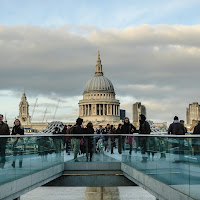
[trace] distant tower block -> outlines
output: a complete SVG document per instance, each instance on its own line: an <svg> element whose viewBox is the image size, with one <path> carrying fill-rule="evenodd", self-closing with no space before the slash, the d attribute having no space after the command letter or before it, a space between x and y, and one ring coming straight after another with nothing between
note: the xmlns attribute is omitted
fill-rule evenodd
<svg viewBox="0 0 200 200"><path fill-rule="evenodd" d="M96 71L93 78L90 79L87 83L84 90L83 95L83 100L79 100L79 117L83 118L84 122L89 122L89 121L93 122L106 123L119 123L120 119L120 101L115 99L115 93L114 88L112 83L109 79L105 77L102 70L102 66L100 57L100 53L98 51L98 57L96 67Z"/></svg>
<svg viewBox="0 0 200 200"><path fill-rule="evenodd" d="M133 124L135 127L139 127L139 115L142 114L145 116L146 116L146 108L145 106L140 103L142 102L135 102L137 103L133 104Z"/></svg>
<svg viewBox="0 0 200 200"><path fill-rule="evenodd" d="M19 114L18 119L21 121L22 125L25 124L30 124L30 120L29 109L29 105L26 97L25 90L23 90L23 93L20 104L19 105Z"/></svg>
<svg viewBox="0 0 200 200"><path fill-rule="evenodd" d="M194 122L192 121L196 121L200 120L200 104L199 106L198 102L193 102L195 103L189 104L189 108L188 106L186 113L187 117L187 124L191 124L190 125Z"/></svg>

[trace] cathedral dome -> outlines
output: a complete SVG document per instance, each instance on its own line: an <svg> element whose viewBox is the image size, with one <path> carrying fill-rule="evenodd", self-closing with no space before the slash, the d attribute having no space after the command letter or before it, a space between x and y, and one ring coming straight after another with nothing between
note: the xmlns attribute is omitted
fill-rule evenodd
<svg viewBox="0 0 200 200"><path fill-rule="evenodd" d="M114 88L112 82L107 78L103 76L94 76L94 77L90 79L87 83L85 87L84 93L91 92L102 92L102 91L106 92L110 92L114 93Z"/></svg>
<svg viewBox="0 0 200 200"><path fill-rule="evenodd" d="M114 88L112 83L109 79L104 76L102 70L102 66L100 58L100 55L98 51L98 60L97 60L95 76L89 80L86 84L84 91L84 93L95 92L103 92L114 93Z"/></svg>

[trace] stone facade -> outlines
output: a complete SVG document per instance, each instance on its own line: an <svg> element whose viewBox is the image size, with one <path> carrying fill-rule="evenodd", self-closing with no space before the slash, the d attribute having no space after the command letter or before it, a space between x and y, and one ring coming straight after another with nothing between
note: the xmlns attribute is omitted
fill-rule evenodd
<svg viewBox="0 0 200 200"><path fill-rule="evenodd" d="M146 116L146 108L145 106L140 103L142 102L135 102L137 103L133 104L133 124L137 129L139 126L139 115L142 114L145 116Z"/></svg>
<svg viewBox="0 0 200 200"><path fill-rule="evenodd" d="M189 106L186 111L187 120L187 124L189 125L192 125L193 120L196 121L200 120L200 106L197 102L193 102L195 103L189 104Z"/></svg>
<svg viewBox="0 0 200 200"><path fill-rule="evenodd" d="M110 80L105 77L102 70L102 66L100 58L100 54L98 52L98 58L96 66L96 71L94 77L87 82L83 95L83 100L79 100L79 117L83 119L85 123L89 122L90 121L97 124L101 123L102 125L108 123L116 124L119 123L120 119L120 101L115 99L115 93L114 88Z"/></svg>
<svg viewBox="0 0 200 200"><path fill-rule="evenodd" d="M21 123L23 126L29 124L30 124L31 120L31 118L29 114L29 105L26 97L25 90L23 90L23 94L19 105L19 114L18 118L21 122Z"/></svg>

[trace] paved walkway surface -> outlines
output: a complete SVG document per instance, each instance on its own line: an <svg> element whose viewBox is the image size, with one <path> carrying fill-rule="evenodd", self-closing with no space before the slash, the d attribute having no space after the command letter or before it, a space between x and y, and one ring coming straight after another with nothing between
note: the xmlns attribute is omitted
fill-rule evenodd
<svg viewBox="0 0 200 200"><path fill-rule="evenodd" d="M69 187L40 187L36 189L22 196L21 195L21 200L93 200L100 200L102 199L97 197L102 196L102 195L99 195L99 190L91 192L88 191L92 188L81 187L77 187L73 188ZM113 192L111 191L109 194L108 189L109 189L110 192L110 188L105 188L104 189L103 195L105 199L108 200L155 200L157 199L145 190L137 186L133 186L135 187L120 187L112 188ZM95 196L96 198L93 197Z"/></svg>

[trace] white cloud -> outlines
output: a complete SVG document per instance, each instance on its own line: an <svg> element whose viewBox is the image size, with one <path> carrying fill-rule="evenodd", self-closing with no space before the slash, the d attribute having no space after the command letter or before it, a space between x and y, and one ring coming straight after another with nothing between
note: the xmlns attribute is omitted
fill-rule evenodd
<svg viewBox="0 0 200 200"><path fill-rule="evenodd" d="M200 25L195 26L143 25L135 27L128 27L122 30L118 29L100 29L91 26L77 27L80 31L72 33L69 26L53 28L43 28L35 26L25 26L0 26L0 75L1 83L0 87L1 103L0 112L7 113L11 121L18 113L18 106L23 88L25 87L31 107L38 96L41 106L38 110L38 118L41 119L43 110L47 107L52 108L48 111L49 116L53 115L58 98L62 100L61 106L58 112L58 118L75 119L78 114L78 100L82 98L82 93L87 80L93 76L95 69L97 54L97 50L100 50L104 73L114 84L116 93L121 101L121 106L127 109L128 116L132 119L132 114L131 107L134 102L141 101L147 106L148 116L153 120L170 121L172 115L179 114L181 118L185 118L185 110L187 105L192 102L200 100L199 89L200 81L199 77L200 49Z"/></svg>

